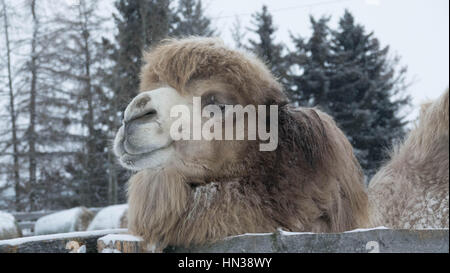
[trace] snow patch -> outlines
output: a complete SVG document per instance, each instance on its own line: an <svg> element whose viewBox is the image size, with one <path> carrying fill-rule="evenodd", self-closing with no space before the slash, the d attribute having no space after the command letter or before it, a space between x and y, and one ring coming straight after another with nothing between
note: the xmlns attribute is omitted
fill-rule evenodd
<svg viewBox="0 0 450 273"><path fill-rule="evenodd" d="M230 239L242 237L247 236L270 236L274 234L272 233L244 233L246 234L237 235L228 237L225 239Z"/></svg>
<svg viewBox="0 0 450 273"><path fill-rule="evenodd" d="M16 229L14 216L8 213L2 212L0 210L0 233Z"/></svg>
<svg viewBox="0 0 450 273"><path fill-rule="evenodd" d="M20 232L17 227L16 221L13 215L9 214L10 213L2 212L0 210L0 239L2 238L7 239L16 237L20 237Z"/></svg>
<svg viewBox="0 0 450 273"><path fill-rule="evenodd" d="M35 225L35 235L53 234L71 232L79 231L78 226L81 221L82 216L87 213L87 209L80 207L62 211L42 217L38 219Z"/></svg>
<svg viewBox="0 0 450 273"><path fill-rule="evenodd" d="M291 232L285 231L281 229L278 229L278 233L283 236L287 236L300 235L312 235L317 233L307 232Z"/></svg>
<svg viewBox="0 0 450 273"><path fill-rule="evenodd" d="M121 220L126 211L129 205L126 204L122 205L118 205L107 207L99 211L87 229L88 231L95 230L112 229L121 228Z"/></svg>
<svg viewBox="0 0 450 273"><path fill-rule="evenodd" d="M324 233L303 232L291 232L285 231L280 228L280 229L277 230L277 233L283 236L306 235L323 235ZM228 237L227 239L229 239L247 236L270 236L274 234L275 233L248 233L244 234L233 236ZM345 232L343 233L345 233L366 232L376 230L387 230L389 228L387 228L383 226L379 227L366 229L357 229Z"/></svg>
<svg viewBox="0 0 450 273"><path fill-rule="evenodd" d="M123 253L119 251L118 250L109 248L108 248L104 248L106 249L103 249L101 253Z"/></svg>
<svg viewBox="0 0 450 273"><path fill-rule="evenodd" d="M214 182L212 182L206 185L197 186L193 192L193 205L186 219L186 220L190 219L195 218L195 215L200 213L209 208L211 205L214 199L217 195L218 189L217 191L218 183Z"/></svg>
<svg viewBox="0 0 450 273"><path fill-rule="evenodd" d="M361 229L357 229L349 231L343 232L346 233L351 233L362 232L366 232L376 230L386 230L389 228L382 226L373 228Z"/></svg>

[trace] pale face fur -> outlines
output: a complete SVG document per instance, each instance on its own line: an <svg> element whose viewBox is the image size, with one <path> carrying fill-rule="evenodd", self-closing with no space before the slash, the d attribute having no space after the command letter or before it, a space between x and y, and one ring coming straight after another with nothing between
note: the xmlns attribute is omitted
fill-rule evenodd
<svg viewBox="0 0 450 273"><path fill-rule="evenodd" d="M167 165L170 161L174 159L174 147L173 142L170 136L170 127L172 123L170 116L170 110L172 106L179 104L187 104L186 98L179 95L177 91L170 87L166 87L150 91L143 92L132 101L127 108L124 115L124 124L119 130L116 137L114 145L116 154L124 167L134 170L141 170L147 168L158 168Z"/></svg>

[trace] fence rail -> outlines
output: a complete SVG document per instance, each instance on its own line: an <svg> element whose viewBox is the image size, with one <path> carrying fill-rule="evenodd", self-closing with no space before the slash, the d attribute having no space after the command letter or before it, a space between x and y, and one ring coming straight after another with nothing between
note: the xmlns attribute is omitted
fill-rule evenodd
<svg viewBox="0 0 450 273"><path fill-rule="evenodd" d="M176 253L449 253L449 230L393 230L382 228L359 230L334 234L297 233L280 231L274 233L258 234L247 234L231 237L212 244L188 248L172 247L167 248L163 252ZM106 230L48 235L0 241L0 253L105 253L139 253L151 251L141 239L127 234L127 229L116 229L114 230Z"/></svg>

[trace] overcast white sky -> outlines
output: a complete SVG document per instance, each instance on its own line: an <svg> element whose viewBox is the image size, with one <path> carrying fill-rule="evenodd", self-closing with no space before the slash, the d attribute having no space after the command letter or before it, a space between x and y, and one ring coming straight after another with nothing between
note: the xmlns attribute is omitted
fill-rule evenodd
<svg viewBox="0 0 450 273"><path fill-rule="evenodd" d="M408 75L410 80L414 83L408 90L412 96L415 110L421 102L439 97L449 85L449 0L443 0L287 0L204 0L207 14L213 18L213 22L217 29L221 32L221 36L227 43L232 44L230 30L235 20L235 15L240 16L243 26L249 26L251 18L249 14L261 9L262 4L266 4L272 12L275 24L279 27L277 37L279 41L290 45L289 32L306 36L310 35L309 13L315 16L329 15L333 17L333 27L346 8L353 13L357 21L365 26L367 31L373 31L382 44L391 46L391 52L399 54L402 58L402 64L409 66ZM417 116L417 109L409 116L410 120Z"/></svg>

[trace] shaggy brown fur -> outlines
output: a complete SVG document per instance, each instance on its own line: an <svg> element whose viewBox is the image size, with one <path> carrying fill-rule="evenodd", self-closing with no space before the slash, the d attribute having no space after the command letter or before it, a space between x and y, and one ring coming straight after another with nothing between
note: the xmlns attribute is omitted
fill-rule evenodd
<svg viewBox="0 0 450 273"><path fill-rule="evenodd" d="M434 102L425 104L422 107L420 120L418 125L409 135L405 143L394 151L390 162L375 176L370 184L369 193L372 220L374 225L383 225L393 228L403 229L448 228L449 224L449 91L447 90L443 96Z"/></svg>
<svg viewBox="0 0 450 273"><path fill-rule="evenodd" d="M281 87L262 62L250 55L228 49L217 39L190 38L181 40L168 40L145 55L146 64L142 70L141 91L150 90L167 84L183 93L194 92L188 88L198 81L209 80L229 85L231 94L243 105L254 104L279 104L279 145L277 150L272 152L259 152L259 141L241 141L237 144L228 144L218 140L217 146L234 145L235 149L228 149L212 156L208 163L203 163L204 172L194 174L188 170L168 166L162 169L140 171L129 180L129 228L132 233L143 237L146 241L158 244L160 249L168 245L179 245L186 246L211 242L233 235L258 232L272 232L279 228L289 231L340 232L366 226L368 222L367 208L368 202L363 185L363 176L350 144L331 118L317 109L290 109Z"/></svg>
<svg viewBox="0 0 450 273"><path fill-rule="evenodd" d="M144 91L153 89L167 84L182 93L189 92L187 87L194 81L215 78L224 83L231 84L234 88L233 92L244 102L250 102L255 105L274 104L281 104L287 101L285 94L281 91L282 87L272 75L264 64L258 59L243 52L234 51L226 48L220 40L204 38L192 38L180 40L165 40L160 45L146 53L144 57L145 64L142 68L140 90Z"/></svg>

